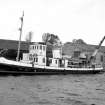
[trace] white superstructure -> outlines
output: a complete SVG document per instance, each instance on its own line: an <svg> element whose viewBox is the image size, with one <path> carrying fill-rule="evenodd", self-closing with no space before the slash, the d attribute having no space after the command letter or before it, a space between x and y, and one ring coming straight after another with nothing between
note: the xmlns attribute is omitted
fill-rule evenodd
<svg viewBox="0 0 105 105"><path fill-rule="evenodd" d="M23 53L23 60L21 61L28 62L29 62L29 61L35 65L40 65L45 66L46 64L46 45L44 44L36 43L32 43L34 44L30 45L29 49L29 53Z"/></svg>

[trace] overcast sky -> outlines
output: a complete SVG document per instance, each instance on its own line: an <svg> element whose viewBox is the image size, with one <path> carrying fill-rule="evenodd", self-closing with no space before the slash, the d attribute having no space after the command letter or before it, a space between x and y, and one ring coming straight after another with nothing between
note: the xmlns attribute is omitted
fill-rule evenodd
<svg viewBox="0 0 105 105"><path fill-rule="evenodd" d="M24 24L23 29L22 40L24 40L28 32L31 31L35 34L34 35L33 41L42 41L42 34L48 32L53 34L58 35L62 42L70 42L74 39L83 39L86 43L93 44L98 44L102 38L105 34L105 0L0 0L0 39L7 39L18 40L19 38L19 33L18 29L20 26L20 22L19 17L23 16L22 15L22 11L24 10ZM105 42L102 44L105 45Z"/></svg>

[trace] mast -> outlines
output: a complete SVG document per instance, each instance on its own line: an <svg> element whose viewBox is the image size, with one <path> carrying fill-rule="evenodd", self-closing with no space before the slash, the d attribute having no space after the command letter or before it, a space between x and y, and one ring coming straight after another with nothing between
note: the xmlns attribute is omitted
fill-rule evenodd
<svg viewBox="0 0 105 105"><path fill-rule="evenodd" d="M21 23L21 27L19 28L20 34L18 46L18 51L16 59L16 61L19 61L20 50L21 38L22 34L23 22L24 12L24 10L21 18L20 16Z"/></svg>

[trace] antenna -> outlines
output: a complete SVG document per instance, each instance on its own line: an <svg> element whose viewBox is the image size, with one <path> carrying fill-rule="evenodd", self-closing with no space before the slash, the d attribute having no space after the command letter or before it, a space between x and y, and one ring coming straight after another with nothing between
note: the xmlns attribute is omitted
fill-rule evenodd
<svg viewBox="0 0 105 105"><path fill-rule="evenodd" d="M19 28L20 34L18 46L18 51L16 59L16 61L19 61L20 50L21 38L22 34L23 22L24 12L24 10L21 18L20 16L21 23L21 27Z"/></svg>

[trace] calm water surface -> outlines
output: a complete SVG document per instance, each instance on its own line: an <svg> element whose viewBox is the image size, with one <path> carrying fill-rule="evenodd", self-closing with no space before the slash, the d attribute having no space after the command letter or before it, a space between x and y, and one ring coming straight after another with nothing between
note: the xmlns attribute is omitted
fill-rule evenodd
<svg viewBox="0 0 105 105"><path fill-rule="evenodd" d="M92 105L90 104L99 105L105 105L105 73L101 74L91 75L53 75L35 76L0 76L0 105Z"/></svg>

